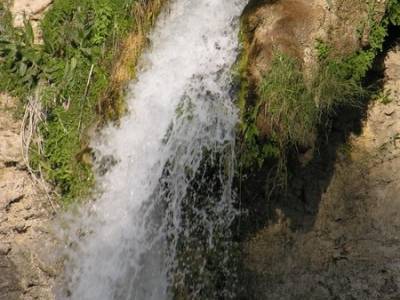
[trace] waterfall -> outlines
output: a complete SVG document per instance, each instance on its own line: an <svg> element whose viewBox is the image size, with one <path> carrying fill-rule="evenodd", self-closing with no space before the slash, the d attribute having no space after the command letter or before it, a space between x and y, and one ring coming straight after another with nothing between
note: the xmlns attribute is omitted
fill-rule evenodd
<svg viewBox="0 0 400 300"><path fill-rule="evenodd" d="M233 103L231 69L238 55L238 18L247 0L172 0L160 17L150 37L151 47L143 54L137 81L131 83L127 97L128 113L117 126L109 125L92 143L96 156L99 195L75 216L69 234L71 244L66 271L69 293L60 298L82 300L106 300L110 299L143 300L166 300L178 295L183 299L234 299L235 277L230 256L233 247L231 225L237 214L232 186L235 160L235 128L239 115Z"/></svg>

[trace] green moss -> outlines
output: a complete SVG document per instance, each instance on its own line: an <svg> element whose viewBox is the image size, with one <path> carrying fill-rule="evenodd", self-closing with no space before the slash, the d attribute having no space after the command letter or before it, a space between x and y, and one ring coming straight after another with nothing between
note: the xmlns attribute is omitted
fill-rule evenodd
<svg viewBox="0 0 400 300"><path fill-rule="evenodd" d="M249 41L246 34L243 31L243 25L242 29L239 33L239 39L242 49L239 58L234 67L234 79L238 88L238 94L236 102L240 112L239 130L243 135L243 139L240 144L241 161L244 166L248 167L254 164L260 167L263 163L266 156L271 157L277 157L279 154L279 149L272 143L264 143L261 147L258 141L259 131L256 125L257 112L248 104L250 89L247 71L249 56L248 49L249 51Z"/></svg>
<svg viewBox="0 0 400 300"><path fill-rule="evenodd" d="M245 112L246 102L249 91L249 82L247 78L247 72L246 74L248 62L248 43L245 39L243 32L241 31L239 36L240 42L243 48L243 50L235 67L236 69L236 78L239 83L238 106L241 112Z"/></svg>

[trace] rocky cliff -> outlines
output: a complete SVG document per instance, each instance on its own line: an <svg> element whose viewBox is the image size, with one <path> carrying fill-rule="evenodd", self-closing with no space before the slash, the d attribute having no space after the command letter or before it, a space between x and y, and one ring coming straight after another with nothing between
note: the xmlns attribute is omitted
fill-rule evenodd
<svg viewBox="0 0 400 300"><path fill-rule="evenodd" d="M384 14L387 1L331 0L313 0L309 1L303 0L251 0L243 14L242 20L243 26L244 45L248 61L247 75L253 88L258 85L270 65L274 52L282 52L296 58L302 63L304 68L310 70L317 62L319 54L317 45L318 41L323 41L329 44L334 50L334 56L343 56L354 53L363 47L368 47L370 34L375 22L379 23Z"/></svg>
<svg viewBox="0 0 400 300"><path fill-rule="evenodd" d="M249 175L251 184L245 194L251 216L260 216L243 243L246 280L245 299L397 299L400 294L400 273L397 267L400 257L396 250L399 246L399 192L400 180L398 174L399 161L398 138L400 131L399 112L399 71L400 57L397 42L386 42L386 49L390 49L386 55L381 54L374 62L377 73L370 73L363 82L368 85L373 81L378 92L356 105L338 107L336 113L328 118L329 127L321 127L316 131L325 136L312 139L314 144L306 146L317 149L303 152L302 145L295 150L295 158L288 158L288 185L275 196L268 196L268 189L252 193L255 186L267 185L266 171L261 170ZM287 54L299 61L306 81L320 65L339 58L370 51L376 38L376 28L385 14L386 1L364 1L283 1L251 1L244 15L244 46L248 61L246 74L249 85L247 105L252 106L260 96L260 87L271 66L275 51ZM256 123L260 131L265 133L264 141L272 138L270 129L265 131L265 122L271 122L267 111L260 111L262 121ZM320 40L329 43L331 59L321 59ZM264 164L263 169L272 165Z"/></svg>
<svg viewBox="0 0 400 300"><path fill-rule="evenodd" d="M250 155L251 167L246 164L240 194L249 216L241 218L241 244L243 252L243 299L398 299L400 294L399 247L400 209L399 205L400 129L400 51L397 43L387 45L388 54L374 61L380 76L366 76L376 55L380 54L390 21L385 14L389 4L397 1L337 0L251 0L242 17L242 34L243 52L240 64L242 122L244 142L255 155ZM14 98L0 94L0 299L54 299L53 286L60 269L55 255L57 246L52 229L56 206L30 172L21 150L21 116L15 117L18 104ZM41 41L38 22L52 1L22 1L13 2L14 25L22 25L24 13L33 23L37 42ZM128 37L117 66L136 60L145 42L145 34L142 29ZM122 97L122 81L127 81L132 75L125 69L122 80L116 79L112 91ZM162 0L147 12L146 26L150 28L161 6ZM375 95L357 88L375 82ZM285 183L269 180L283 169ZM293 98L284 112L280 108L287 104L279 94ZM83 94L88 93L86 82L92 75L90 69L84 79ZM68 112L70 101L60 104L61 111ZM140 15L141 7L137 5L135 13ZM119 68L111 73L117 78ZM324 105L329 92L331 99ZM97 102L99 93L92 98ZM339 98L337 105L330 104Z"/></svg>
<svg viewBox="0 0 400 300"><path fill-rule="evenodd" d="M15 117L16 99L0 94L0 271L0 300L27 299L53 299L52 287L57 273L56 244L52 224L54 209L39 184L29 173L22 155L21 142L21 121Z"/></svg>
<svg viewBox="0 0 400 300"><path fill-rule="evenodd" d="M301 190L297 194L301 196L283 200L276 212L276 221L272 221L250 239L246 244L246 265L250 268L253 280L247 292L253 295L248 299L397 299L400 292L400 273L397 265L400 260L400 256L397 250L400 246L399 233L399 187L400 180L398 172L400 155L398 143L400 129L399 114L399 75L400 53L397 45L387 55L385 61L385 91L392 90L390 103L374 102L369 105L361 134L353 134L348 142L336 151L336 157L332 168L324 159L326 154L312 167L297 174L300 178L295 179L291 188Z"/></svg>
<svg viewBox="0 0 400 300"><path fill-rule="evenodd" d="M38 182L36 178L29 172L23 152L22 141L22 118L18 110L18 100L5 94L0 94L0 300L27 299L54 299L53 286L57 272L56 242L53 230L52 221L55 215L56 204L48 196L45 190L49 188ZM15 26L22 26L24 17L32 21L34 29L39 34L38 22L52 1L14 1L11 7L14 16ZM38 42L41 35L36 34Z"/></svg>

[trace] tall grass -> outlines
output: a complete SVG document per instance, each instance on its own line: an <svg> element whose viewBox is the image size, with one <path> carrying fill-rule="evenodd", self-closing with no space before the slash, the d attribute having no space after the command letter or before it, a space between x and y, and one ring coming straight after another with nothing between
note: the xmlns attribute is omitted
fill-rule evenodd
<svg viewBox="0 0 400 300"><path fill-rule="evenodd" d="M328 119L341 106L353 106L358 104L368 93L362 86L359 80L349 76L342 61L327 59L315 70L311 74L311 78L306 78L300 62L294 58L282 53L274 53L270 66L257 90L258 97L255 105L245 116L243 133L245 147L242 154L242 163L248 167L257 163L260 167L266 159L278 159L278 169L284 171L288 151L292 149L313 147L319 130L324 124L324 120ZM261 128L267 129L262 133Z"/></svg>
<svg viewBox="0 0 400 300"><path fill-rule="evenodd" d="M278 141L280 145L284 146L289 142L297 144L306 144L311 134L314 130L318 115L317 112L317 106L314 100L311 90L307 87L302 70L296 60L288 56L281 54L276 54L272 61L271 68L264 78L259 88L259 100L257 104L256 110L260 111L261 109L266 116L272 130L272 138Z"/></svg>

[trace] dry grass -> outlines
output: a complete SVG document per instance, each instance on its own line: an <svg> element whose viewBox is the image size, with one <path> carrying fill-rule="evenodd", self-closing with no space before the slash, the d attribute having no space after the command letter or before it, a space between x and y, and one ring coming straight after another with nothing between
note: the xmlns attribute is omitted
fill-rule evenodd
<svg viewBox="0 0 400 300"><path fill-rule="evenodd" d="M40 165L38 170L33 170L30 158L30 150L33 144L41 156L43 153L43 141L38 125L43 123L45 119L40 99L40 89L38 88L33 95L29 97L25 110L21 126L21 150L24 163L29 173L31 178L43 192L48 200L55 214L57 211L56 207L53 201L49 187L45 180Z"/></svg>
<svg viewBox="0 0 400 300"><path fill-rule="evenodd" d="M101 115L105 116L105 120L117 120L125 111L123 99L125 88L128 82L136 77L136 67L141 53L148 44L147 34L151 29L155 22L163 6L168 0L156 0L152 1L139 1L134 5L132 13L135 17L133 29L122 44L118 46L119 52L113 67L109 86L100 102L99 111Z"/></svg>

